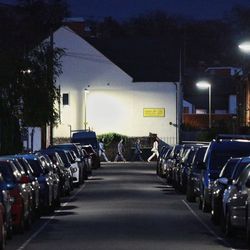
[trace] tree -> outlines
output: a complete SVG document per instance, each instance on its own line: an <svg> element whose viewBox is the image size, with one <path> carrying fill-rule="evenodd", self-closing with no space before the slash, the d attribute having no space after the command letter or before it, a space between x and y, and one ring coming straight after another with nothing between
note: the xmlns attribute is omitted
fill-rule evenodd
<svg viewBox="0 0 250 250"><path fill-rule="evenodd" d="M59 97L58 90L55 85L55 78L61 73L60 62L60 56L62 51L55 48L52 52L47 42L39 45L46 37L61 25L62 20L67 13L67 7L64 1L60 0L46 1L37 0L30 1L26 0L21 2L17 7L0 6L0 31L3 35L0 39L0 94L1 98L0 109L0 142L1 144L0 153L12 153L20 150L20 136L14 136L15 140L11 139L11 135L20 135L19 121L21 117L26 125L39 126L44 125L48 122L55 122L58 117L58 113L54 106L54 101ZM31 75L23 74L29 67L32 71ZM53 72L49 76L48 72ZM47 67L53 64L53 67ZM53 53L53 60L51 56ZM38 94L38 90L41 95Z"/></svg>

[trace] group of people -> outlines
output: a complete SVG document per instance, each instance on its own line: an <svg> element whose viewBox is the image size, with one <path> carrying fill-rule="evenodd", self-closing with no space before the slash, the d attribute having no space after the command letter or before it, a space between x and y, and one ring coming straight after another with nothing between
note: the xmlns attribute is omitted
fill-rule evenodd
<svg viewBox="0 0 250 250"><path fill-rule="evenodd" d="M141 139L137 139L135 143L135 148L134 153L132 157L131 161L144 161L142 157L142 148L140 140ZM115 162L119 161L117 160L123 160L121 161L126 162L126 160L123 154L124 152L124 150L123 139L121 139L118 144L117 147L117 152L114 161ZM147 162L150 162L156 155L157 159L159 157L159 153L158 149L159 145L159 139L156 137L153 143L152 149L151 150L152 154L150 156L147 160ZM102 156L106 162L110 162L107 157L105 152L104 145L104 140L102 139L99 143L99 155L100 159Z"/></svg>

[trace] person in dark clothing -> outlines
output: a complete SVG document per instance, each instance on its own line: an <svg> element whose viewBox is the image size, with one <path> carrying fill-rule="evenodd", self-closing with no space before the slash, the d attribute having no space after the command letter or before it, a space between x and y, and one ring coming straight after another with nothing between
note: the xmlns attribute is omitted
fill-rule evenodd
<svg viewBox="0 0 250 250"><path fill-rule="evenodd" d="M137 139L135 143L135 148L134 153L132 159L132 161L144 161L141 155L142 151L141 146L140 139Z"/></svg>

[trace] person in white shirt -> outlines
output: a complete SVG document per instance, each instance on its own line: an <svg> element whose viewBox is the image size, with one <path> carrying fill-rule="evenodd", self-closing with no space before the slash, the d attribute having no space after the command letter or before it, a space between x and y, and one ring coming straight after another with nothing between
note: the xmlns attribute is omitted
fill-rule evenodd
<svg viewBox="0 0 250 250"><path fill-rule="evenodd" d="M100 159L102 155L103 156L106 162L110 162L107 157L105 153L104 145L104 141L102 138L101 141L99 143L99 155Z"/></svg>
<svg viewBox="0 0 250 250"><path fill-rule="evenodd" d="M156 156L158 159L159 155L158 149L159 143L158 142L158 138L155 138L155 140L153 144L153 146L151 150L152 152L152 154L147 160L149 163L153 158L154 157Z"/></svg>

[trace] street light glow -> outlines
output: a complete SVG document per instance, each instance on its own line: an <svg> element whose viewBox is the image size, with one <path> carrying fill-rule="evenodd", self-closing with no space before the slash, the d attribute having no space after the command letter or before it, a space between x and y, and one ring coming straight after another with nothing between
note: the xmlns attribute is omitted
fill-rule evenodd
<svg viewBox="0 0 250 250"><path fill-rule="evenodd" d="M206 89L211 87L211 84L209 82L205 81L200 81L196 83L196 86L201 89Z"/></svg>
<svg viewBox="0 0 250 250"><path fill-rule="evenodd" d="M250 53L250 41L246 41L248 42L244 42L239 45L238 46L241 51L246 53Z"/></svg>

